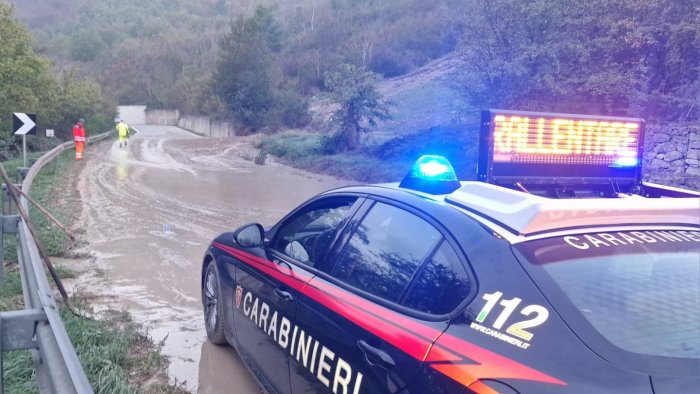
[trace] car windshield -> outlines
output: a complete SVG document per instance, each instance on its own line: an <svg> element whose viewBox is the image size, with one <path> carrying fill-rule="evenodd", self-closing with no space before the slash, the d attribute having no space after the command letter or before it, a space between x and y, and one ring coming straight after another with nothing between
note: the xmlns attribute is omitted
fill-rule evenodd
<svg viewBox="0 0 700 394"><path fill-rule="evenodd" d="M699 360L700 356L700 231L632 231L626 232L592 233L530 241L516 247L533 266L540 267L572 303L577 311L606 339L614 345L626 351L651 356L659 356Z"/></svg>

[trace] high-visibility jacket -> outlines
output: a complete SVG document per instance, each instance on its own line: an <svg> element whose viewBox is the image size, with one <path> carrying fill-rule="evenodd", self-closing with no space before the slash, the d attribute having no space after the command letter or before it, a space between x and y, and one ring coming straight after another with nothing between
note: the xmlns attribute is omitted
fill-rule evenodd
<svg viewBox="0 0 700 394"><path fill-rule="evenodd" d="M129 131L129 127L126 123L122 122L119 122L116 127L119 137L124 137L128 136Z"/></svg>
<svg viewBox="0 0 700 394"><path fill-rule="evenodd" d="M72 130L73 132L73 138L74 142L84 142L86 141L85 136L85 130L82 124L78 123L78 124L74 125Z"/></svg>

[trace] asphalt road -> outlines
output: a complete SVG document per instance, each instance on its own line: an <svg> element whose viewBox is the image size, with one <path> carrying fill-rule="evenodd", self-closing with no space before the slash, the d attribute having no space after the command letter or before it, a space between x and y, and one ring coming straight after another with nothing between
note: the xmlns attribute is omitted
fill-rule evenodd
<svg viewBox="0 0 700 394"><path fill-rule="evenodd" d="M96 309L125 309L146 326L156 342L164 341L163 352L170 360L169 374L171 381L183 382L192 392L207 393L229 392L234 386L237 393L258 393L260 389L231 348L216 346L206 342L201 306L199 282L202 256L209 242L220 233L254 221L267 225L273 224L289 210L317 193L345 183L337 179L308 173L277 164L256 165L240 156L250 156L250 143L240 139L202 139L173 126L135 126L140 132L130 139L127 148L120 148L115 140L87 146L86 161L77 183L82 211L77 227L83 229L88 243L84 248L88 267L76 282L75 287L93 294Z"/></svg>

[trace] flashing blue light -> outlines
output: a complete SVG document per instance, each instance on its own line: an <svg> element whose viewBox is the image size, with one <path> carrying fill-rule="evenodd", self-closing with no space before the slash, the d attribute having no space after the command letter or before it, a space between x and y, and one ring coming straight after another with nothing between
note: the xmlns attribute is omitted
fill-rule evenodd
<svg viewBox="0 0 700 394"><path fill-rule="evenodd" d="M616 167L632 167L637 166L639 160L635 157L621 157L617 159L616 159L614 163L615 168Z"/></svg>
<svg viewBox="0 0 700 394"><path fill-rule="evenodd" d="M430 177L434 177L440 175L450 172L450 168L446 165L438 161L431 160L423 163L418 163L418 167L420 176Z"/></svg>
<svg viewBox="0 0 700 394"><path fill-rule="evenodd" d="M404 188L411 189L433 194L443 194L450 193L460 187L460 185L453 167L445 157L433 155L424 155L419 158L399 186Z"/></svg>
<svg viewBox="0 0 700 394"><path fill-rule="evenodd" d="M434 155L423 155L415 162L411 172L412 176L425 179L446 180L457 180L456 175L452 166L445 157Z"/></svg>

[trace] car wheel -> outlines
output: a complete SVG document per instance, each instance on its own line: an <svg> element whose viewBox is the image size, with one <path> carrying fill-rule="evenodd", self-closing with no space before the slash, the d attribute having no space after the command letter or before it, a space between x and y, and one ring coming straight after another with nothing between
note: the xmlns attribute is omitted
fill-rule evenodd
<svg viewBox="0 0 700 394"><path fill-rule="evenodd" d="M227 343L224 331L224 325L223 306L220 287L219 286L219 279L215 263L210 262L206 268L202 291L205 326L208 339L215 344L223 344Z"/></svg>

